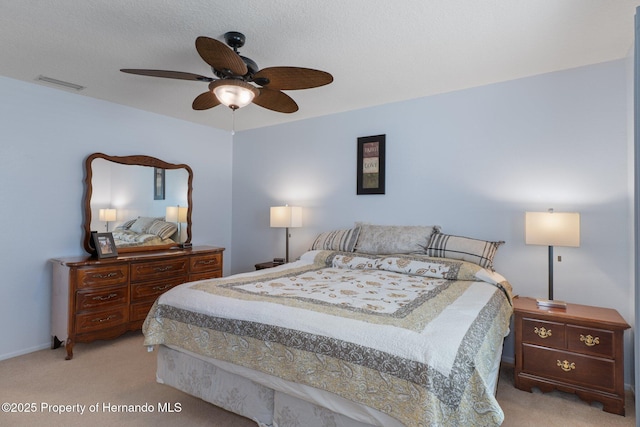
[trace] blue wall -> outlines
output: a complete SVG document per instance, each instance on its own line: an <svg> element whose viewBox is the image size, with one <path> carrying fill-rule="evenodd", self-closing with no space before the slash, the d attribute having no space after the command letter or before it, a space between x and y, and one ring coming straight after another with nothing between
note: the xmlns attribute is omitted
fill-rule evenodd
<svg viewBox="0 0 640 427"><path fill-rule="evenodd" d="M554 249L563 261L555 264L555 298L578 303L613 307L633 325L633 253L630 176L634 175L629 162L627 60L621 60L445 94L238 133L234 138L233 199L233 272L248 271L257 263L284 254L284 230L269 228L269 207L286 203L303 206L303 228L291 229L291 257L296 257L308 248L318 232L353 226L354 221L406 225L441 225L444 232L491 240L505 240L496 257L496 268L511 282L517 295L547 297L547 247L524 244L524 212L529 211L576 211L581 213L581 247ZM356 138L386 133L386 195L356 195ZM631 332L627 333L627 376L631 373ZM513 348L506 348L505 358L513 358Z"/></svg>

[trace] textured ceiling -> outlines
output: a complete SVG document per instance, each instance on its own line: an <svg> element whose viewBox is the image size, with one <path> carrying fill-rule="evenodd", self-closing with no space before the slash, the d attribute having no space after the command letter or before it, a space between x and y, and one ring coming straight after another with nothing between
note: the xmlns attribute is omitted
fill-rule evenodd
<svg viewBox="0 0 640 427"><path fill-rule="evenodd" d="M207 111L192 111L192 100L207 89L207 83L121 74L119 68L142 68L181 71L212 76L211 70L195 51L194 41L200 35L220 39L226 31L242 31L248 39L240 53L256 61L261 68L286 65L321 69L334 75L334 83L320 88L287 92L300 106L298 113L282 114L251 105L235 112L235 130L249 129L441 93L627 57L633 44L634 12L640 1L620 0L354 0L273 0L269 1L175 0L3 0L0 9L0 75L34 83L39 74L87 87L77 95L93 97L222 129L232 129L232 112L222 105Z"/></svg>

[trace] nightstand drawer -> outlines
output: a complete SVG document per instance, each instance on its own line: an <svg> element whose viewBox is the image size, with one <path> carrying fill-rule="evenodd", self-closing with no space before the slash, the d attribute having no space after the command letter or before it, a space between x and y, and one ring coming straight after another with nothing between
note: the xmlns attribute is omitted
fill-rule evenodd
<svg viewBox="0 0 640 427"><path fill-rule="evenodd" d="M77 276L77 287L82 288L102 286L109 286L121 284L126 284L128 281L128 274L129 268L127 264L116 265L94 268L86 268L78 269Z"/></svg>
<svg viewBox="0 0 640 427"><path fill-rule="evenodd" d="M523 344L523 359L522 372L577 385L584 385L590 388L613 392L615 388L615 364L613 360L579 354L531 345Z"/></svg>
<svg viewBox="0 0 640 427"><path fill-rule="evenodd" d="M78 291L76 294L76 309L78 312L91 309L104 309L119 305L128 305L128 288L124 285L117 287L104 289L102 288L98 291L92 291L88 292L84 291Z"/></svg>
<svg viewBox="0 0 640 427"><path fill-rule="evenodd" d="M614 334L610 331L592 328L588 328L571 325L567 325L567 348L572 351L605 356L610 358L614 357Z"/></svg>
<svg viewBox="0 0 640 427"><path fill-rule="evenodd" d="M554 322L530 318L523 318L522 325L522 341L529 343L558 348L565 348L565 324Z"/></svg>

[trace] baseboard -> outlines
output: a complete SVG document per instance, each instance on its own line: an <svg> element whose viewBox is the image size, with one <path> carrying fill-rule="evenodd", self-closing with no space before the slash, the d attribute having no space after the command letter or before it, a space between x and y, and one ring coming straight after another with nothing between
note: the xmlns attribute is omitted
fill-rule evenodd
<svg viewBox="0 0 640 427"><path fill-rule="evenodd" d="M45 343L47 344L42 344L37 346L25 349L10 353L2 354L0 356L0 361L20 356L45 349L47 349L51 348L51 343Z"/></svg>

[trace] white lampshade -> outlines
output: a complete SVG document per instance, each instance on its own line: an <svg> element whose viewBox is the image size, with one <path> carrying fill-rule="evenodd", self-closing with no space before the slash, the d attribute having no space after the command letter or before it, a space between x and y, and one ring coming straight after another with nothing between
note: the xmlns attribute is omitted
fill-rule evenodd
<svg viewBox="0 0 640 427"><path fill-rule="evenodd" d="M188 207L172 206L167 206L166 209L166 215L165 219L167 222L186 223L187 221L187 213Z"/></svg>
<svg viewBox="0 0 640 427"><path fill-rule="evenodd" d="M250 84L240 80L227 79L223 79L212 82L209 87L220 102L224 105L234 110L245 106L251 103L254 98L258 94L258 90Z"/></svg>
<svg viewBox="0 0 640 427"><path fill-rule="evenodd" d="M112 221L116 221L117 217L117 213L116 209L108 208L110 209L99 209L99 220L102 221L110 222Z"/></svg>
<svg viewBox="0 0 640 427"><path fill-rule="evenodd" d="M549 212L526 212L525 217L525 243L533 245L555 246L580 247L580 213L565 213L549 211Z"/></svg>
<svg viewBox="0 0 640 427"><path fill-rule="evenodd" d="M270 207L270 227L285 228L296 228L302 226L302 207L286 206Z"/></svg>

